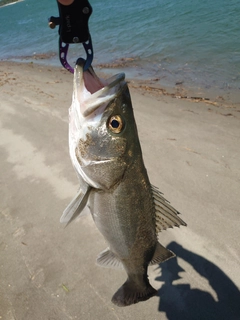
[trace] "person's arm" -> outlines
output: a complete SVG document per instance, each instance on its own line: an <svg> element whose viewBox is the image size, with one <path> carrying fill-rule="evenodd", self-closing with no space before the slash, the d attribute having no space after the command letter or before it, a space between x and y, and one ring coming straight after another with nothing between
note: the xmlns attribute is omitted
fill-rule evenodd
<svg viewBox="0 0 240 320"><path fill-rule="evenodd" d="M72 4L74 0L58 0L59 3L63 5L68 5Z"/></svg>

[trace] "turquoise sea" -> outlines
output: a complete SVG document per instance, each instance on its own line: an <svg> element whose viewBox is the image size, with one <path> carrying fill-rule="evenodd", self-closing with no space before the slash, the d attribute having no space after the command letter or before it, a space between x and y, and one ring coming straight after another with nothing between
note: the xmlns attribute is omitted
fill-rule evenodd
<svg viewBox="0 0 240 320"><path fill-rule="evenodd" d="M95 59L93 65L102 64L106 66L112 64L125 71L128 78L149 79L160 79L160 84L175 86L178 82L187 88L196 88L196 91L203 90L215 90L219 95L230 92L240 93L240 0L234 0L154 0L117 0L90 0L93 10L89 23L93 42ZM44 58L36 61L38 63L60 65L58 58L58 34L57 29L51 30L48 26L48 17L58 15L56 0L25 0L15 4L0 7L0 60L33 60L33 56ZM69 61L72 65L78 56L86 56L80 44L71 46Z"/></svg>

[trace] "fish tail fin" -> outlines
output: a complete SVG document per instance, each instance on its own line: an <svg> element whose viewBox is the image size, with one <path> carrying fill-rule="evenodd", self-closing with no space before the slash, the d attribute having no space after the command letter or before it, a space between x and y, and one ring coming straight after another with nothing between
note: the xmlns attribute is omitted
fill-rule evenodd
<svg viewBox="0 0 240 320"><path fill-rule="evenodd" d="M146 282L144 286L140 286L135 282L130 279L128 279L117 291L113 296L112 298L112 302L116 305L120 307L129 306L132 304L135 304L141 301L145 301L154 296L157 294L157 290L153 288L150 284L148 280Z"/></svg>

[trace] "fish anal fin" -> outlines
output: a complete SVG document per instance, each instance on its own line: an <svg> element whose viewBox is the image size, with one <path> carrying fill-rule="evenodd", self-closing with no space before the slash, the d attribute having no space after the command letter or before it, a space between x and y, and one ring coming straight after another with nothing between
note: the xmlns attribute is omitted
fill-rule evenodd
<svg viewBox="0 0 240 320"><path fill-rule="evenodd" d="M145 284L140 286L135 282L129 279L117 290L117 292L113 295L112 299L112 302L119 307L123 307L132 305L142 301L145 301L154 296L157 294L157 290L152 287L149 283L149 282Z"/></svg>
<svg viewBox="0 0 240 320"><path fill-rule="evenodd" d="M108 248L107 249L101 252L98 256L96 261L97 265L108 268L123 269L123 267L122 263L118 257Z"/></svg>
<svg viewBox="0 0 240 320"><path fill-rule="evenodd" d="M150 265L157 264L159 264L165 261L166 261L171 258L175 257L175 254L171 251L162 246L158 241L157 244L154 255L150 263Z"/></svg>

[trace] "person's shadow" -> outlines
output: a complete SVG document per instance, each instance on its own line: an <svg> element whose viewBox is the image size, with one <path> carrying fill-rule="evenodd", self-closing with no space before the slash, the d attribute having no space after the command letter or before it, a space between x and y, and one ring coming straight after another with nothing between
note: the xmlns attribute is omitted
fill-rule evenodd
<svg viewBox="0 0 240 320"><path fill-rule="evenodd" d="M191 288L189 284L174 284L173 281L180 279L179 272L186 271L179 266L176 258L171 259L166 263L161 264L159 267L161 271L161 275L155 279L164 283L158 292L158 296L160 297L159 306L159 311L164 312L169 320L240 320L240 292L236 285L232 282L230 278L214 264L203 257L185 249L181 246L174 242L172 242L166 247L175 253L177 257L181 258L191 265L199 275L208 280L209 284L215 292L217 296L217 302L209 292L195 288Z"/></svg>

